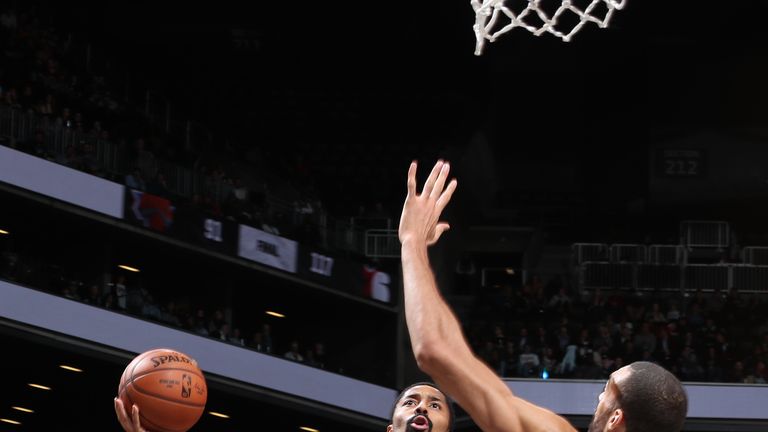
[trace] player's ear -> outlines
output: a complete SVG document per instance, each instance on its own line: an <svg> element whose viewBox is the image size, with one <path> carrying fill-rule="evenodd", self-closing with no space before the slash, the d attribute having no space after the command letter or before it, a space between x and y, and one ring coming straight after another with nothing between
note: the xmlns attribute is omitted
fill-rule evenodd
<svg viewBox="0 0 768 432"><path fill-rule="evenodd" d="M621 409L614 410L609 419L607 425L607 431L616 431L623 430L624 422L623 410Z"/></svg>

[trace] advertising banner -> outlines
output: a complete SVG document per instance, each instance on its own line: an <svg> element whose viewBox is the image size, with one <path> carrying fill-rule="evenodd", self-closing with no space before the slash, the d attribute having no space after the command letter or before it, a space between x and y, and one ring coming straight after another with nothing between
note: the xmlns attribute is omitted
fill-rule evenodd
<svg viewBox="0 0 768 432"><path fill-rule="evenodd" d="M344 258L340 258L329 252L316 248L301 245L299 250L298 273L302 278L322 285L328 288L389 304L394 304L394 293L397 288L393 276L394 270L384 267L380 264L357 262Z"/></svg>
<svg viewBox="0 0 768 432"><path fill-rule="evenodd" d="M238 256L292 273L297 273L297 261L298 243L294 241L244 225L240 225L238 245Z"/></svg>

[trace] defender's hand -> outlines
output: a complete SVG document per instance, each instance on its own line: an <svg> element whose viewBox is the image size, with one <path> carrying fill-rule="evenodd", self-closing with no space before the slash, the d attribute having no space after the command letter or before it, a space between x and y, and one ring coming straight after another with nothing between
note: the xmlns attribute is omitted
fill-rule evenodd
<svg viewBox="0 0 768 432"><path fill-rule="evenodd" d="M435 243L445 231L450 228L448 223L439 221L442 212L447 205L457 186L457 182L454 178L445 186L450 169L450 165L441 160L436 163L424 185L421 194L416 193L416 180L417 164L414 160L411 164L408 172L407 187L407 195L404 205L399 227L399 237L402 244L408 241L422 242L429 246Z"/></svg>

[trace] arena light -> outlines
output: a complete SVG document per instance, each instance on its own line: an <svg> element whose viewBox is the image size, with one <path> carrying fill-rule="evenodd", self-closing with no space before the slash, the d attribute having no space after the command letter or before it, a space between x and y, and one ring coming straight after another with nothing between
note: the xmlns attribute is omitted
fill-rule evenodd
<svg viewBox="0 0 768 432"><path fill-rule="evenodd" d="M28 383L29 386L34 388L48 391L52 390L52 388L47 386L42 385L33 383Z"/></svg>
<svg viewBox="0 0 768 432"><path fill-rule="evenodd" d="M266 311L266 314L272 316L279 318L285 318L285 315L277 312L271 311L267 310L269 311Z"/></svg>
<svg viewBox="0 0 768 432"><path fill-rule="evenodd" d="M0 418L0 422L3 422L16 425L21 425L21 422L9 419L4 418Z"/></svg>
<svg viewBox="0 0 768 432"><path fill-rule="evenodd" d="M230 418L230 416L222 413L211 411L209 411L209 414L213 416L226 419Z"/></svg>
<svg viewBox="0 0 768 432"><path fill-rule="evenodd" d="M59 365L60 368L70 371L75 372L79 372L77 373L83 372L83 370L72 366L64 365Z"/></svg>
<svg viewBox="0 0 768 432"><path fill-rule="evenodd" d="M34 413L34 411L30 409L22 407L14 406L10 407L15 410L27 413Z"/></svg>
<svg viewBox="0 0 768 432"><path fill-rule="evenodd" d="M309 432L321 432L317 429L305 426L301 426L300 429L301 430Z"/></svg>
<svg viewBox="0 0 768 432"><path fill-rule="evenodd" d="M9 235L10 233L11 232L1 229L0 230L0 235Z"/></svg>
<svg viewBox="0 0 768 432"><path fill-rule="evenodd" d="M121 265L123 264L117 266L120 268L131 272L135 272L137 273L141 271L137 268L126 265Z"/></svg>

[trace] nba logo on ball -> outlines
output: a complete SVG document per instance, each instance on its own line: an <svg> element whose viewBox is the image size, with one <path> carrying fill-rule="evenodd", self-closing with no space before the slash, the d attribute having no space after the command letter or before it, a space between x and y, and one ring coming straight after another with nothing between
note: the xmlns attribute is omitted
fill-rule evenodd
<svg viewBox="0 0 768 432"><path fill-rule="evenodd" d="M204 410L207 399L207 388L205 379L195 360L183 353L171 349L161 348L147 351L134 358L126 368L121 378L118 393L127 413L131 412L134 404L138 406L142 427L153 432L183 432L189 430L200 418Z"/></svg>

